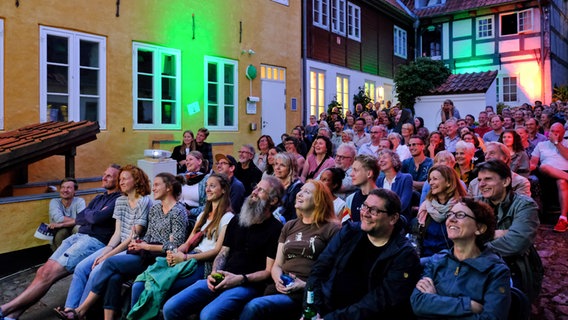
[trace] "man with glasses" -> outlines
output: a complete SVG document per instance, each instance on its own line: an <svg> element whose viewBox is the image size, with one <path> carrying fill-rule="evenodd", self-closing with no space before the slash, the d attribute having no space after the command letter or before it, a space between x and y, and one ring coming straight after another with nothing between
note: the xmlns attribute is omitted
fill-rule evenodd
<svg viewBox="0 0 568 320"><path fill-rule="evenodd" d="M352 180L352 184L358 188L360 188L346 198L346 207L350 210L349 214L343 217L342 223L348 220L356 222L361 221L360 216L360 211L362 203L364 202L371 191L377 188L375 182L379 174L380 169L376 157L369 155L358 155L355 160L352 166L352 170L350 174Z"/></svg>
<svg viewBox="0 0 568 320"><path fill-rule="evenodd" d="M361 222L348 224L342 228L320 255L314 265L306 286L314 290L314 303L320 318L333 319L414 319L409 298L420 276L421 270L418 256L410 243L401 233L403 227L400 218L401 203L397 195L389 190L377 189L371 191L361 206Z"/></svg>
<svg viewBox="0 0 568 320"><path fill-rule="evenodd" d="M424 183L427 179L429 170L433 165L433 160L430 158L425 156L424 151L425 147L425 143L421 136L416 135L412 135L409 140L409 150L412 156L411 158L405 159L402 163L401 172L411 174L413 181L413 190L416 195L413 194L413 201L415 196L418 197L412 204L416 204L419 202L419 196L422 190Z"/></svg>
<svg viewBox="0 0 568 320"><path fill-rule="evenodd" d="M216 161L215 165L217 173L226 175L230 182L230 194L231 206L234 214L239 214L243 203L245 198L245 188L242 182L233 175L237 165L237 160L231 155L218 154L214 156Z"/></svg>
<svg viewBox="0 0 568 320"><path fill-rule="evenodd" d="M262 178L262 173L258 167L252 161L255 155L255 148L250 144L243 144L239 151L239 161L234 172L235 177L240 180L243 184L245 189L245 197L251 194L252 191L256 185Z"/></svg>
<svg viewBox="0 0 568 320"><path fill-rule="evenodd" d="M376 157L378 152L380 140L387 136L387 130L386 126L382 125L378 125L376 126L372 126L370 132L370 142L361 145L358 151L358 155L371 155Z"/></svg>
<svg viewBox="0 0 568 320"><path fill-rule="evenodd" d="M342 143L337 149L335 157L335 167L341 169L345 172L345 176L342 181L342 185L339 191L336 195L342 199L345 200L347 196L353 192L357 189L353 184L351 179L352 165L355 159L357 152L355 145L351 142L347 143Z"/></svg>

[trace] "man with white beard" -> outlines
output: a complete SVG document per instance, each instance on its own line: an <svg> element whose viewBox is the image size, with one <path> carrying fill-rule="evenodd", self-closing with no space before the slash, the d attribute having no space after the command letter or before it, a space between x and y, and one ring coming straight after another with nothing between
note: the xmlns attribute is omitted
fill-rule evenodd
<svg viewBox="0 0 568 320"><path fill-rule="evenodd" d="M273 217L272 212L280 205L284 190L282 185L278 179L272 176L266 176L257 185L244 203L238 218L233 218L227 227L223 245L213 264L212 274L219 273L224 277L222 281L218 282L210 275L207 279L201 280L180 292L168 300L163 307L163 312L165 320L185 318L187 315L200 313L200 319L223 318L237 318L244 305L254 298L262 295L267 281L271 276L271 270L276 254L278 242L282 225L277 219Z"/></svg>

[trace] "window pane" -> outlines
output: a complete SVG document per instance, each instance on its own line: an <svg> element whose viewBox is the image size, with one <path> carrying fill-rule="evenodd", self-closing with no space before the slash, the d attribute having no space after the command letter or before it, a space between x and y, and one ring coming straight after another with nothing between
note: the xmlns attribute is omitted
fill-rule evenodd
<svg viewBox="0 0 568 320"><path fill-rule="evenodd" d="M225 126L232 126L235 124L234 121L234 107L232 107L228 106L230 107L225 107L224 120L225 120L224 123Z"/></svg>
<svg viewBox="0 0 568 320"><path fill-rule="evenodd" d="M218 125L217 121L218 117L217 112L217 105L208 105L208 125L212 126L216 126Z"/></svg>
<svg viewBox="0 0 568 320"><path fill-rule="evenodd" d="M153 73L153 57L152 52L142 50L138 50L138 72L141 73L149 73L149 74Z"/></svg>
<svg viewBox="0 0 568 320"><path fill-rule="evenodd" d="M99 111L98 112L99 103L98 98L85 97L81 97L80 100L80 120L98 121L99 119L98 115Z"/></svg>
<svg viewBox="0 0 568 320"><path fill-rule="evenodd" d="M234 86L232 85L225 85L224 88L224 104L227 105L234 105Z"/></svg>
<svg viewBox="0 0 568 320"><path fill-rule="evenodd" d="M215 84L208 84L208 103L212 103L214 104L218 103L217 85Z"/></svg>
<svg viewBox="0 0 568 320"><path fill-rule="evenodd" d="M68 95L47 95L47 121L68 121Z"/></svg>
<svg viewBox="0 0 568 320"><path fill-rule="evenodd" d="M68 93L68 67L61 66L47 65L47 92L52 93Z"/></svg>
<svg viewBox="0 0 568 320"><path fill-rule="evenodd" d="M209 63L208 66L208 81L211 82L216 82L218 81L217 74L217 64L211 63Z"/></svg>
<svg viewBox="0 0 568 320"><path fill-rule="evenodd" d="M505 15L501 16L501 34L503 35L507 35L516 34L517 32L517 13L513 14Z"/></svg>
<svg viewBox="0 0 568 320"><path fill-rule="evenodd" d="M153 123L153 105L152 101L144 100L138 100L137 121L139 123L145 123L149 124Z"/></svg>
<svg viewBox="0 0 568 320"><path fill-rule="evenodd" d="M94 70L80 69L80 94L96 95L99 93L98 88L98 70Z"/></svg>
<svg viewBox="0 0 568 320"><path fill-rule="evenodd" d="M175 88L176 90L176 82L175 78L162 78L162 99L167 100L174 100L176 95Z"/></svg>
<svg viewBox="0 0 568 320"><path fill-rule="evenodd" d="M95 42L80 40L80 66L86 66L95 68L99 68L99 44Z"/></svg>
<svg viewBox="0 0 568 320"><path fill-rule="evenodd" d="M176 65L175 56L171 55L163 55L162 58L162 74L165 75L175 76L175 67Z"/></svg>
<svg viewBox="0 0 568 320"><path fill-rule="evenodd" d="M68 64L68 38L50 35L47 35L47 62L66 64Z"/></svg>
<svg viewBox="0 0 568 320"><path fill-rule="evenodd" d="M147 98L152 99L153 97L152 90L153 92L153 77L148 75L138 75L138 98Z"/></svg>
<svg viewBox="0 0 568 320"><path fill-rule="evenodd" d="M175 103L171 102L162 102L161 110L162 118L162 124L174 124L175 122L175 111L174 113L175 107Z"/></svg>
<svg viewBox="0 0 568 320"><path fill-rule="evenodd" d="M234 67L235 66L226 64L224 67L224 82L227 84L234 84Z"/></svg>

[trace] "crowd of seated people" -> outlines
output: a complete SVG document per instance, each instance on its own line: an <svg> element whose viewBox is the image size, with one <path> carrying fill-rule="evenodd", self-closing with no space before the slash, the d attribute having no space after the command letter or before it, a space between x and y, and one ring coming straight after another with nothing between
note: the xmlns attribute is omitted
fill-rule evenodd
<svg viewBox="0 0 568 320"><path fill-rule="evenodd" d="M55 309L61 319L81 319L102 300L105 320L113 320L124 307L119 287L122 282L134 279L128 319L153 319L161 314L165 319L208 318L251 319L301 319L307 298L320 319L506 318L511 301L510 291L519 289L533 302L540 292L543 270L534 245L541 209L532 198L539 197L530 186L540 178L555 182L561 214L553 231L564 232L568 229L568 143L565 139L565 104L521 106L496 111L489 106L476 117L468 113L464 119L450 99L442 104L440 125L427 129L422 118L399 106L383 107L379 104L359 105L344 114L337 108L310 118L307 126L296 125L277 145L269 135L263 135L253 144L239 146L238 155L212 154L210 145L205 142L209 131L200 129L195 140L191 130L184 131L183 144L175 148L173 156L178 164L178 177L160 174L153 183L154 202L149 198L150 182L137 167L109 168L102 185L113 195L112 220L97 198L76 218L80 233L65 240L23 295L0 307L0 319L16 319L52 285L63 276L75 272L66 305ZM79 255L72 249L78 237L97 245ZM106 218L105 230L91 218L96 214Z"/></svg>

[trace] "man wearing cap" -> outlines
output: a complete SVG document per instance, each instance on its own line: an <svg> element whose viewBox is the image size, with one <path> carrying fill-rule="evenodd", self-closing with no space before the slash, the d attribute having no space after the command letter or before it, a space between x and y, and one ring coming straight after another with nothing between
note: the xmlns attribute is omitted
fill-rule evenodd
<svg viewBox="0 0 568 320"><path fill-rule="evenodd" d="M237 161L233 156L229 155L220 154L216 154L215 157L216 162L215 164L217 173L226 175L230 182L230 194L231 206L235 214L239 214L244 201L245 195L245 188L242 182L234 176L234 171L237 165Z"/></svg>

